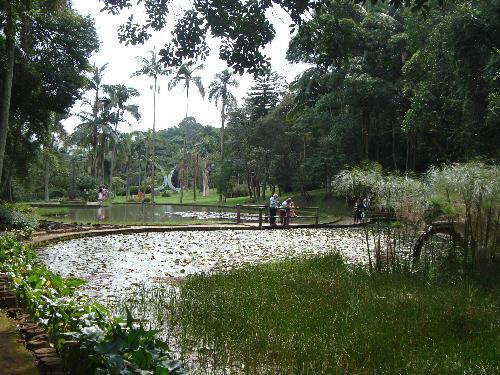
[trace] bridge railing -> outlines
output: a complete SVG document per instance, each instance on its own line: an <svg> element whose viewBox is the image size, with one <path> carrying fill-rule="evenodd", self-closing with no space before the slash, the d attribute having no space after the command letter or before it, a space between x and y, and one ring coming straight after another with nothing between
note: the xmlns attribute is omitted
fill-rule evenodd
<svg viewBox="0 0 500 375"><path fill-rule="evenodd" d="M257 222L259 227L261 229L264 223L269 223L270 219L270 213L268 205L236 205L236 223L239 224L246 222ZM306 221L313 221L309 224L319 225L319 207L297 207L295 210L295 216L291 215L290 210L287 210L285 219L287 224L293 223L299 221L303 223ZM276 219L280 220L280 209L277 207Z"/></svg>

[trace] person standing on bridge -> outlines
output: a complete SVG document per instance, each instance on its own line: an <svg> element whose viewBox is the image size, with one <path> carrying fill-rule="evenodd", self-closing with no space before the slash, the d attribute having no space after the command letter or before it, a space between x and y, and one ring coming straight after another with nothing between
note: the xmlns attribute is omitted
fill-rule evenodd
<svg viewBox="0 0 500 375"><path fill-rule="evenodd" d="M280 221L281 225L286 226L288 226L289 222L289 216L290 210L289 205L291 201L291 198L287 198L286 200L281 203L280 208Z"/></svg>
<svg viewBox="0 0 500 375"><path fill-rule="evenodd" d="M276 219L277 207L278 203L277 200L278 196L277 194L273 194L270 198L269 211L270 221L270 225L272 226L276 226Z"/></svg>

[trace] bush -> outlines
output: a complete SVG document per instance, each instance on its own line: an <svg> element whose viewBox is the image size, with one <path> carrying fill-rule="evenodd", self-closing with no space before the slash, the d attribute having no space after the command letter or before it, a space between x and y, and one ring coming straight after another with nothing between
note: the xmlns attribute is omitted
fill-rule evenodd
<svg viewBox="0 0 500 375"><path fill-rule="evenodd" d="M37 220L30 214L28 209L24 206L20 206L20 210L16 209L16 205L10 205L2 204L0 207L0 225L6 229L11 229L22 230L30 232L37 228L38 224Z"/></svg>
<svg viewBox="0 0 500 375"><path fill-rule="evenodd" d="M138 191L140 190L140 186L129 186L129 190L131 195L137 195Z"/></svg>
<svg viewBox="0 0 500 375"><path fill-rule="evenodd" d="M243 197L248 195L248 190L247 186L243 184L238 184L240 185L228 186L228 193L230 197Z"/></svg>
<svg viewBox="0 0 500 375"><path fill-rule="evenodd" d="M161 194L162 197L171 197L172 195L170 191L168 190L163 190Z"/></svg>
<svg viewBox="0 0 500 375"><path fill-rule="evenodd" d="M65 189L61 188L49 188L49 198L62 198L66 196L67 195L67 191Z"/></svg>

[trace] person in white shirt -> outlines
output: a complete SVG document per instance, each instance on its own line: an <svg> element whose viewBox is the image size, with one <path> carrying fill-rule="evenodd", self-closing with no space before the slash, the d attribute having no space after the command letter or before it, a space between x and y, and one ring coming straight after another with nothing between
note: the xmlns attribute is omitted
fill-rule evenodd
<svg viewBox="0 0 500 375"><path fill-rule="evenodd" d="M270 212L269 214L270 218L270 225L272 226L276 226L276 215L278 202L277 200L278 196L277 194L273 194L270 198L270 206L269 204Z"/></svg>

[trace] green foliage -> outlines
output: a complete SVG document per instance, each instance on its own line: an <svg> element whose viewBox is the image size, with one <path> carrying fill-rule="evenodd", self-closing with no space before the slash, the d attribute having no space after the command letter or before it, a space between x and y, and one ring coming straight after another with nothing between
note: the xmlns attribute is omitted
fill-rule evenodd
<svg viewBox="0 0 500 375"><path fill-rule="evenodd" d="M485 164L476 160L467 163L447 165L432 168L423 176L419 178L409 175L383 174L380 166L356 168L339 173L334 180L334 185L337 192L352 198L370 196L373 208L394 213L396 219L409 222L421 228L435 220L445 220L463 235L465 250L465 263L479 273L488 273L499 254L498 240L499 228L495 223L500 213L500 171L498 166ZM468 260L468 252L471 256Z"/></svg>
<svg viewBox="0 0 500 375"><path fill-rule="evenodd" d="M3 181L7 181L9 176L16 176L26 179L30 170L29 166L39 154L37 151L48 135L53 113L64 114L78 99L86 82L84 74L88 66L88 58L99 46L93 22L90 18L81 16L66 7L47 8L45 2L23 2L12 4L17 10L13 17L23 17L23 22L17 22L16 26L24 25L18 31L16 54L10 111L9 131L6 146L6 161L4 165ZM5 37L3 32L0 36L0 46L2 50L0 54L0 75L4 78L6 71ZM6 9L0 9L0 17L5 18ZM28 17L25 12L30 12Z"/></svg>
<svg viewBox="0 0 500 375"><path fill-rule="evenodd" d="M69 362L65 364L74 374L115 374L134 373L142 371L150 371L155 374L184 374L181 363L172 359L167 346L156 338L154 331L147 331L128 313L126 319L119 318L109 319L105 308L76 292L77 287L82 284L81 280L71 279L65 280L54 274L36 259L36 254L23 245L8 237L0 237L0 270L7 274L16 293L38 324L48 332L52 340L60 350L66 351L77 350L77 353L71 352L63 357L71 359L80 358L77 362ZM77 340L79 345L75 348L64 345L67 340L72 341Z"/></svg>
<svg viewBox="0 0 500 375"><path fill-rule="evenodd" d="M192 7L176 15L172 38L160 52L163 62L170 66L179 66L186 60L206 59L210 51L206 39L210 36L221 40L218 54L228 65L240 74L246 71L253 73L265 71L269 66L269 61L262 53L262 49L273 40L275 33L274 27L268 18L273 6L280 6L291 18L291 26L292 32L297 25L301 25L308 16L334 3L330 0L287 1L279 0L256 2L249 5L244 1L231 1L230 5L224 0L195 0ZM135 6L143 5L148 18L146 22L138 23L132 15L119 29L119 40L128 44L143 43L151 37L151 30L159 31L165 28L172 10L168 1L148 2L125 0L103 0L104 6L103 10L113 14L117 14L135 4ZM396 8L405 6L415 10L429 11L429 0L391 0L387 1ZM365 4L366 0L352 0L352 2ZM375 4L378 0L371 0L371 4ZM442 0L437 3L442 4Z"/></svg>
<svg viewBox="0 0 500 375"><path fill-rule="evenodd" d="M432 373L473 372L480 367L486 374L498 371L497 352L493 349L498 342L499 326L495 323L498 307L498 284L491 290L485 290L474 284L452 283L432 283L402 272L370 274L367 270L345 265L339 255L331 255L273 263L237 270L222 274L193 276L179 285L179 293L172 293L168 299L150 301L158 311L164 311L160 316L179 332L179 344L183 350L196 356L202 369L213 371L234 366L235 370L250 373L354 373Z"/></svg>
<svg viewBox="0 0 500 375"><path fill-rule="evenodd" d="M6 229L10 229L21 230L25 231L27 235L38 227L38 223L31 213L27 207L23 206L4 204L0 204L0 226Z"/></svg>

